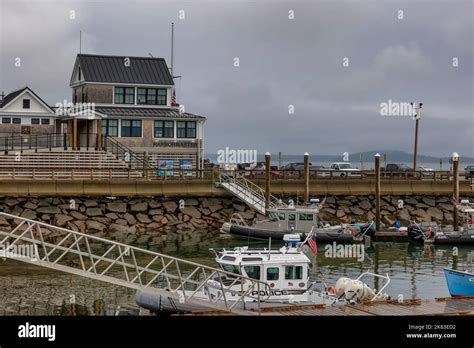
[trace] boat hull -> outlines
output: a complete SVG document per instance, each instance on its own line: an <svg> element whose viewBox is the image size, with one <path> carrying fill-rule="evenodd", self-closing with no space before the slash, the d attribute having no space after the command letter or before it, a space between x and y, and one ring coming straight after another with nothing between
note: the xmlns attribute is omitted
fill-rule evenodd
<svg viewBox="0 0 474 348"><path fill-rule="evenodd" d="M184 302L182 303L172 298L138 290L135 296L136 303L139 307L147 309L156 314L181 314L193 312L198 312L213 311L208 307L200 306ZM287 306L291 304L287 301L267 300L259 303L255 301L246 301L243 309L241 304L236 305L235 309L255 310L267 308L272 308L282 306ZM311 300L295 301L291 303L297 305L306 305L323 304L330 305L337 302L334 297L332 297L317 293L313 293ZM198 294L195 298L200 298L205 301L209 300L205 296ZM223 300L221 301L217 301L218 304L224 304Z"/></svg>
<svg viewBox="0 0 474 348"><path fill-rule="evenodd" d="M444 272L448 289L452 297L453 296L474 296L474 274L445 268Z"/></svg>
<svg viewBox="0 0 474 348"><path fill-rule="evenodd" d="M271 236L272 240L283 240L284 235L289 233L296 234L301 234L302 240L306 238L307 233L306 232L294 230L295 231L282 231L268 230L247 226L243 226L234 224L230 224L231 225L227 228L222 231L227 232L233 235L248 238L263 240L268 240ZM325 243L326 242L351 243L356 241L353 235L344 233L334 232L323 232L317 231L316 236L316 241Z"/></svg>

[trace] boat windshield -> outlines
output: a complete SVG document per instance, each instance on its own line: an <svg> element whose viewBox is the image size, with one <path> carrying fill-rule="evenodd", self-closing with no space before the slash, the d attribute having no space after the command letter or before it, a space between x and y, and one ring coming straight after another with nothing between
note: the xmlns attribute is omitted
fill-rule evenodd
<svg viewBox="0 0 474 348"><path fill-rule="evenodd" d="M236 265L228 264L222 263L224 264L221 264L222 269L227 272L232 273L239 274L240 276L240 272L237 266Z"/></svg>

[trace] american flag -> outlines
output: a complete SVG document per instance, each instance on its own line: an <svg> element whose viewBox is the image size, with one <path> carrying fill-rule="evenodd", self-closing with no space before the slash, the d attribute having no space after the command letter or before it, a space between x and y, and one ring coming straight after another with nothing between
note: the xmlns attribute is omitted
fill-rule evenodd
<svg viewBox="0 0 474 348"><path fill-rule="evenodd" d="M175 92L173 89L173 94L171 102L171 105L174 106L176 105L176 97Z"/></svg>
<svg viewBox="0 0 474 348"><path fill-rule="evenodd" d="M315 236L314 235L312 236L308 239L307 243L311 249L314 254L318 253L317 252L317 244L315 240Z"/></svg>

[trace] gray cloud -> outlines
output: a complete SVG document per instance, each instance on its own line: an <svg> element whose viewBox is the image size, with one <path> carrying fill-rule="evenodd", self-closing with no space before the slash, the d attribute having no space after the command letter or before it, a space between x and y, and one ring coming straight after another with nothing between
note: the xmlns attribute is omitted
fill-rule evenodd
<svg viewBox="0 0 474 348"><path fill-rule="evenodd" d="M273 1L99 1L95 2L0 0L0 89L8 91L27 84L52 104L71 95L68 84L78 47L79 30L83 30L83 52L103 54L164 56L169 61L169 33L171 20L176 23L175 72L184 77L177 81L178 100L185 105L187 111L207 116L206 149L210 153L226 146L296 154L306 152L323 154L385 149L412 150L414 123L411 118L379 116L380 104L389 100L424 102L420 133L420 153L434 155L448 155L454 151L474 157L473 72L473 4L469 1L299 1L295 2ZM22 57L22 68L14 68L14 57ZM288 10L295 10L295 20L288 20ZM452 67L452 57L459 58L459 68ZM240 68L233 67L234 56L240 58ZM178 19L178 10L185 10L185 20ZM289 104L295 105L295 114L288 115ZM397 19L398 10L404 10L404 20ZM350 59L349 67L342 66L344 56ZM69 19L71 9L75 11L76 19Z"/></svg>

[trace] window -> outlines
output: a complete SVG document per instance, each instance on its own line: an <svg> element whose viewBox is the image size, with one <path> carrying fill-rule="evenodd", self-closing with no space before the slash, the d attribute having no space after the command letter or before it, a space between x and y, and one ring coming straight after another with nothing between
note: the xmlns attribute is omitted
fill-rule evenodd
<svg viewBox="0 0 474 348"><path fill-rule="evenodd" d="M277 214L279 215L278 216L279 220L284 221L286 220L286 214L281 212Z"/></svg>
<svg viewBox="0 0 474 348"><path fill-rule="evenodd" d="M239 270L235 265L227 264L223 264L222 267L224 271L231 273L240 274Z"/></svg>
<svg viewBox="0 0 474 348"><path fill-rule="evenodd" d="M277 267L271 267L267 268L267 281L272 280L278 280L279 278L279 268Z"/></svg>
<svg viewBox="0 0 474 348"><path fill-rule="evenodd" d="M13 124L21 124L21 118L13 118L12 121Z"/></svg>
<svg viewBox="0 0 474 348"><path fill-rule="evenodd" d="M3 117L2 120L2 124L10 124L11 122L11 118L7 117Z"/></svg>
<svg viewBox="0 0 474 348"><path fill-rule="evenodd" d="M165 121L155 120L154 125L154 137L157 138L173 138L174 136L174 121Z"/></svg>
<svg viewBox="0 0 474 348"><path fill-rule="evenodd" d="M115 87L115 104L134 104L134 98L135 88L133 87Z"/></svg>
<svg viewBox="0 0 474 348"><path fill-rule="evenodd" d="M80 81L82 76L81 73L81 69L79 66L78 71L78 80Z"/></svg>
<svg viewBox="0 0 474 348"><path fill-rule="evenodd" d="M291 221L295 221L296 217L296 215L292 213L293 214L288 214L288 220Z"/></svg>
<svg viewBox="0 0 474 348"><path fill-rule="evenodd" d="M40 124L40 119L38 118L32 118L31 120L31 124L34 125Z"/></svg>
<svg viewBox="0 0 474 348"><path fill-rule="evenodd" d="M121 136L124 137L140 137L142 136L141 132L142 128L142 121L140 120L122 120L121 123Z"/></svg>
<svg viewBox="0 0 474 348"><path fill-rule="evenodd" d="M298 280L303 279L303 267L301 266L285 266L285 280Z"/></svg>
<svg viewBox="0 0 474 348"><path fill-rule="evenodd" d="M30 109L30 99L23 99L23 109Z"/></svg>
<svg viewBox="0 0 474 348"><path fill-rule="evenodd" d="M44 125L49 125L50 123L50 119L41 119L41 124Z"/></svg>
<svg viewBox="0 0 474 348"><path fill-rule="evenodd" d="M167 90L162 88L161 88L157 90L158 94L157 95L157 104L160 105L166 105L167 103Z"/></svg>
<svg viewBox="0 0 474 348"><path fill-rule="evenodd" d="M137 91L137 104L147 104L147 89L145 88L138 88Z"/></svg>
<svg viewBox="0 0 474 348"><path fill-rule="evenodd" d="M196 138L196 122L194 121L177 121L177 137L180 138Z"/></svg>
<svg viewBox="0 0 474 348"><path fill-rule="evenodd" d="M102 134L108 136L117 137L118 135L118 120L114 119L109 119L105 120L102 120Z"/></svg>
<svg viewBox="0 0 474 348"><path fill-rule="evenodd" d="M299 220L302 221L313 221L313 214L309 213L308 214L300 213L299 216Z"/></svg>
<svg viewBox="0 0 474 348"><path fill-rule="evenodd" d="M137 104L160 105L167 105L167 89L163 88L137 88Z"/></svg>
<svg viewBox="0 0 474 348"><path fill-rule="evenodd" d="M244 266L244 269L248 276L250 278L259 280L260 278L260 266Z"/></svg>

